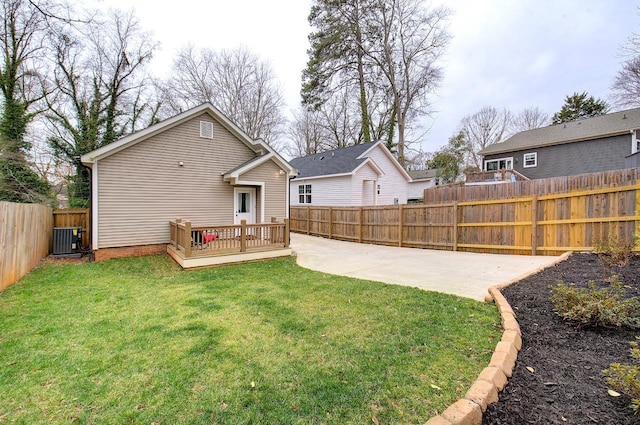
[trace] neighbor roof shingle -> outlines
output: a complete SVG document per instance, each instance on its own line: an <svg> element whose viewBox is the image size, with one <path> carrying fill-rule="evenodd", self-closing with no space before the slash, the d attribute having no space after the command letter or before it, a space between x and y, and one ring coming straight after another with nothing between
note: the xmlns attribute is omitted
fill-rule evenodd
<svg viewBox="0 0 640 425"><path fill-rule="evenodd" d="M303 178L330 175L351 173L368 158L357 158L378 142L370 142L352 146L293 159L288 162L300 172L297 178Z"/></svg>
<svg viewBox="0 0 640 425"><path fill-rule="evenodd" d="M640 108L638 108L564 123L521 132L514 135L503 142L491 145L480 151L480 155L487 155L529 149L542 146L561 144L594 139L615 135L627 133L631 130L640 129Z"/></svg>

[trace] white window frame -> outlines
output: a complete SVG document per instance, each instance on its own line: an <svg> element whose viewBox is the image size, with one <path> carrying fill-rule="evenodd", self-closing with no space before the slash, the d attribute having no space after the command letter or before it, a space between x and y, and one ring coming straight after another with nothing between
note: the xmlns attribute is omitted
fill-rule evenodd
<svg viewBox="0 0 640 425"><path fill-rule="evenodd" d="M506 157L504 158L498 158L490 160L485 160L485 166L484 171L498 171L502 169L503 168L498 168L495 170L490 170L488 169L488 165L489 163L493 163L495 162L499 164L501 160L505 162L505 169L509 170L513 169L513 157Z"/></svg>
<svg viewBox="0 0 640 425"><path fill-rule="evenodd" d="M632 131L631 134L632 134L631 141L631 154L635 154L636 153L640 150L640 138L638 138L638 131Z"/></svg>
<svg viewBox="0 0 640 425"><path fill-rule="evenodd" d="M529 152L523 154L523 168L530 168L537 167L537 152ZM527 162L531 162L532 159L532 163L527 164L529 163ZM527 158L530 157L529 159Z"/></svg>
<svg viewBox="0 0 640 425"><path fill-rule="evenodd" d="M200 121L200 137L203 138L209 139L213 139L214 128L213 127L213 122L207 121Z"/></svg>
<svg viewBox="0 0 640 425"><path fill-rule="evenodd" d="M312 185L310 184L299 184L298 187L299 204L311 204L312 202Z"/></svg>

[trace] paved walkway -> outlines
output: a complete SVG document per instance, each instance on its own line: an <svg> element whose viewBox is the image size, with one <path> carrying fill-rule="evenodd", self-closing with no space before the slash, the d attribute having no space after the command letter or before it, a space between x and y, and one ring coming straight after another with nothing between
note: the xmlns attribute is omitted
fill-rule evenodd
<svg viewBox="0 0 640 425"><path fill-rule="evenodd" d="M339 241L291 233L291 246L297 255L297 262L300 266L322 272L407 286L457 295L483 301L489 287L516 279L557 261L559 257L547 256L532 256L485 254L391 247Z"/></svg>

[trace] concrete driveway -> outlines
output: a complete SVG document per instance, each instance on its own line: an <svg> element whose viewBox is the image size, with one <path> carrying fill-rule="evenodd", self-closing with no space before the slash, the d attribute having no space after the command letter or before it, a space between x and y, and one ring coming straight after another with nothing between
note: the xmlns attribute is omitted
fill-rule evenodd
<svg viewBox="0 0 640 425"><path fill-rule="evenodd" d="M559 261L560 257L485 254L391 247L339 241L293 233L291 233L291 246L297 255L297 262L300 266L322 272L394 284L416 287L423 289L457 295L483 301L489 287L509 282L523 277Z"/></svg>

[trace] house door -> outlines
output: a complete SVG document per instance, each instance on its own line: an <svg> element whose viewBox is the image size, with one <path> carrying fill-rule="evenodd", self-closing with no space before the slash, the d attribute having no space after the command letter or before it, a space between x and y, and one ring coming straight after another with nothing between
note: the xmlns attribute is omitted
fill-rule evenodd
<svg viewBox="0 0 640 425"><path fill-rule="evenodd" d="M256 210L256 188L238 187L234 188L234 189L234 224L240 224L242 220L246 220L246 224L255 224Z"/></svg>
<svg viewBox="0 0 640 425"><path fill-rule="evenodd" d="M365 206L369 206L376 205L376 180L363 180L362 199L362 203L361 205Z"/></svg>

